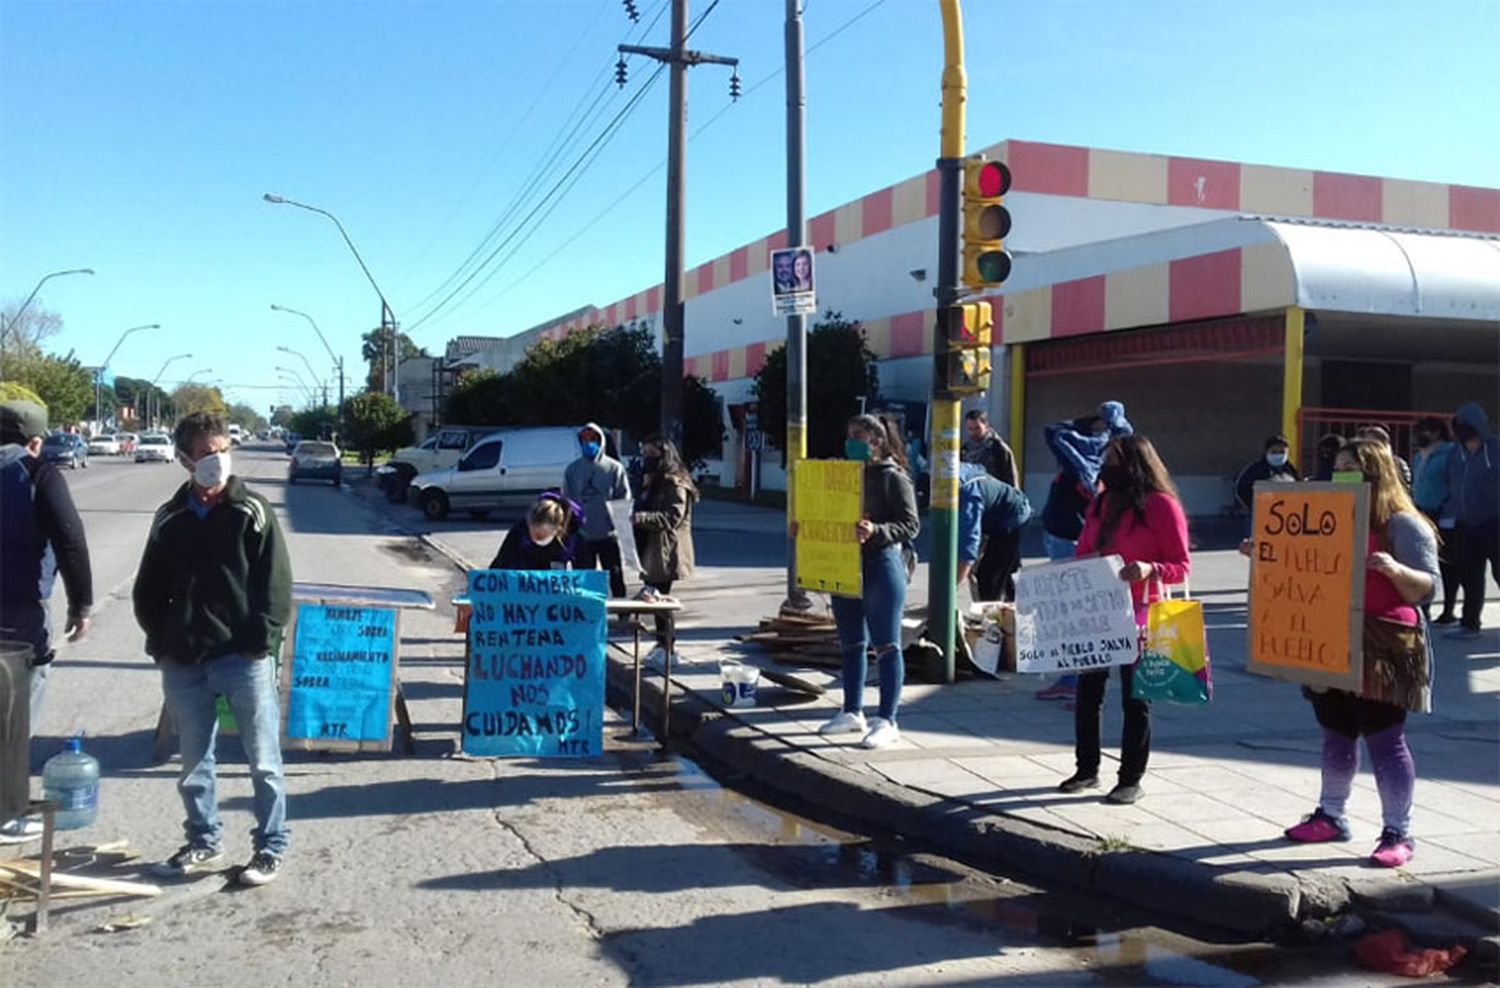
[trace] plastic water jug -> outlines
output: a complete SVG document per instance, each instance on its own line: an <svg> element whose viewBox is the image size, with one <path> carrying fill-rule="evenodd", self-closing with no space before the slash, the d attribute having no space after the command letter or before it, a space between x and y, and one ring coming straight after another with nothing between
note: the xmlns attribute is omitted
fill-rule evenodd
<svg viewBox="0 0 1500 988"><path fill-rule="evenodd" d="M57 803L55 828L63 830L84 828L92 824L97 817L100 768L98 760L82 751L82 735L68 739L63 750L48 760L44 766L43 779L44 798Z"/></svg>

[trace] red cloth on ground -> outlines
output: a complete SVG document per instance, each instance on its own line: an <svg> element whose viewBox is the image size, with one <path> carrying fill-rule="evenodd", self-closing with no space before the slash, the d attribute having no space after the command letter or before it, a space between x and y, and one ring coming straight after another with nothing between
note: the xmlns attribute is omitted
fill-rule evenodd
<svg viewBox="0 0 1500 988"><path fill-rule="evenodd" d="M1354 949L1357 958L1364 966L1373 970L1410 977L1423 977L1446 971L1459 963L1467 954L1467 948L1457 946L1447 949L1413 948L1402 930L1394 929L1367 936L1356 943Z"/></svg>

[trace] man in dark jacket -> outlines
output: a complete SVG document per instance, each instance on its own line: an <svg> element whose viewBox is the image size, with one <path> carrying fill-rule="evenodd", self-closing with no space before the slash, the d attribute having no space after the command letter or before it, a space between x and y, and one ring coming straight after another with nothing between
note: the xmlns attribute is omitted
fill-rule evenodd
<svg viewBox="0 0 1500 988"><path fill-rule="evenodd" d="M980 465L994 478L1013 487L1018 486L1014 455L1007 443L992 429L983 410L973 409L966 413L965 420L966 438L961 451L961 461Z"/></svg>
<svg viewBox="0 0 1500 988"><path fill-rule="evenodd" d="M234 715L252 779L256 822L253 856L238 877L241 884L260 885L275 880L288 847L285 786L280 747L280 719L274 655L291 612L291 569L284 540L270 504L230 473L230 439L223 419L197 412L180 421L174 434L177 457L193 478L156 512L135 582L133 600L137 620L146 635L146 651L160 666L166 707L181 737L182 769L178 786L186 812L184 846L156 870L174 878L214 869L223 859L222 828L217 811L214 746L218 726L217 695L225 696Z"/></svg>
<svg viewBox="0 0 1500 988"><path fill-rule="evenodd" d="M1247 516L1253 515L1254 485L1259 482L1270 481L1285 483L1295 483L1299 476L1295 464L1289 460L1290 443L1284 435L1277 434L1266 438L1263 455L1242 469L1235 482L1235 495L1238 506L1246 512Z"/></svg>
<svg viewBox="0 0 1500 988"><path fill-rule="evenodd" d="M39 719L46 682L54 656L48 607L57 575L61 575L69 601L64 634L69 642L77 642L87 634L92 597L91 565L84 528L59 468L39 456L47 425L47 412L33 402L13 401L0 404L0 639L29 648L29 724L33 734ZM39 838L43 829L39 820L23 817L0 824L0 844L17 843Z"/></svg>
<svg viewBox="0 0 1500 988"><path fill-rule="evenodd" d="M1025 494L1014 486L997 480L977 464L964 464L960 469L958 571L958 582L963 583L974 572L976 601L1014 601L1014 574L1021 562L1021 529L1031 517L1032 507Z"/></svg>
<svg viewBox="0 0 1500 988"><path fill-rule="evenodd" d="M1458 409L1452 422L1457 448L1448 461L1449 496L1441 515L1455 519L1451 535L1455 564L1463 595L1461 625L1447 634L1451 637L1471 639L1479 637L1485 592L1485 571L1487 566L1496 582L1500 584L1500 438L1491 432L1486 414L1478 403L1468 403Z"/></svg>

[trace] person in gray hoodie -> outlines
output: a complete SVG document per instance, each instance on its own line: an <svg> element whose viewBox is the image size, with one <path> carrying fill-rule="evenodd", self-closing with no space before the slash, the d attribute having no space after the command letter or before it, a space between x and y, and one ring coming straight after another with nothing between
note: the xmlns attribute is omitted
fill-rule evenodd
<svg viewBox="0 0 1500 988"><path fill-rule="evenodd" d="M1486 563L1494 580L1500 584L1500 438L1491 432L1486 414L1478 404L1470 402L1457 409L1453 421L1453 432L1457 447L1448 459L1448 500L1440 515L1454 519L1454 527L1446 534L1451 538L1455 565L1463 594L1461 626L1447 634L1451 637L1469 639L1478 637L1485 592Z"/></svg>
<svg viewBox="0 0 1500 988"><path fill-rule="evenodd" d="M631 499L631 493L626 469L622 463L605 453L605 431L591 421L578 431L581 456L567 467L564 478L564 495L583 507L584 515L576 563L578 569L594 569L601 566L609 573L611 596L621 599L627 595L618 536L605 502Z"/></svg>

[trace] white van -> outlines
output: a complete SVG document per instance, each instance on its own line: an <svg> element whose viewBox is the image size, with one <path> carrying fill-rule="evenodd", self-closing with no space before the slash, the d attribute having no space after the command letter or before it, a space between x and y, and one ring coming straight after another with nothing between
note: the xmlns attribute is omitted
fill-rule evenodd
<svg viewBox="0 0 1500 988"><path fill-rule="evenodd" d="M453 467L417 474L409 485L409 499L431 520L442 520L453 510L464 510L479 519L498 509L525 510L543 490L562 487L566 466L581 455L575 428L563 426L500 428L474 444Z"/></svg>

